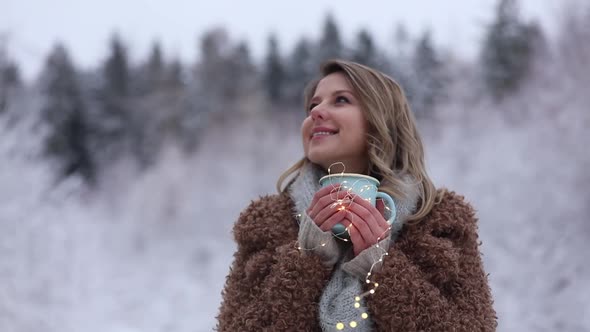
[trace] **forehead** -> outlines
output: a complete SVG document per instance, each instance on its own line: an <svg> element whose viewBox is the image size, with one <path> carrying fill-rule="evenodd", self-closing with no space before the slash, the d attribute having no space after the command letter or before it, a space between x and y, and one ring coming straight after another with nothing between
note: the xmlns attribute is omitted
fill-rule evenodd
<svg viewBox="0 0 590 332"><path fill-rule="evenodd" d="M334 91L347 90L352 93L353 89L351 85L346 78L344 74L340 72L336 72L328 75L319 81L315 91L314 95L320 95L329 94Z"/></svg>

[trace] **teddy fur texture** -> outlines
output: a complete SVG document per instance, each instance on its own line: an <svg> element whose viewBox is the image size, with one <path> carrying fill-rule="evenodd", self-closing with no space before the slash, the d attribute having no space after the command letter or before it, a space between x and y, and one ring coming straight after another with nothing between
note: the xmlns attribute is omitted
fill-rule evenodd
<svg viewBox="0 0 590 332"><path fill-rule="evenodd" d="M447 192L440 203L434 207L430 214L417 224L404 226L385 258L380 272L374 274L373 280L381 285L374 294L366 298L366 303L376 331L494 331L497 324L490 291L479 253L475 211L462 197L452 192ZM332 268L325 266L318 255L303 255L297 248L298 223L293 214L294 207L291 198L286 193L260 198L243 211L233 229L238 248L222 294L223 298L216 328L220 331L321 331L318 316L318 302L325 286L331 278Z"/></svg>

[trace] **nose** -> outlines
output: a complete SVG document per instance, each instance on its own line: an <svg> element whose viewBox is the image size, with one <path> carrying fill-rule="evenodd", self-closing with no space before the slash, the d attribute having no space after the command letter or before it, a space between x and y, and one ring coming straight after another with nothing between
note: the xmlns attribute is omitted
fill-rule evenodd
<svg viewBox="0 0 590 332"><path fill-rule="evenodd" d="M323 106L322 104L315 106L310 112L311 117L313 121L320 120L326 120L328 115L327 112Z"/></svg>

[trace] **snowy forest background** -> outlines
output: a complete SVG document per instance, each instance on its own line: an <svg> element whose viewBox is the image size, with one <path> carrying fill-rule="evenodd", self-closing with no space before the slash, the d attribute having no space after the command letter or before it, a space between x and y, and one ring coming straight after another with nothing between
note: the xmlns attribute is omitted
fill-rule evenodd
<svg viewBox="0 0 590 332"><path fill-rule="evenodd" d="M499 331L590 331L590 222L590 155L588 151L590 120L590 4L566 7L555 18L558 29L550 38L537 22L525 22L519 15L516 0L501 0L481 39L479 59L469 62L449 49L437 48L430 32L413 33L398 25L391 45L376 45L369 30L359 31L356 36L340 36L337 18L327 15L318 41L303 36L292 50L281 49L277 35L268 37L268 54L262 59L251 58L247 43L232 39L231 32L217 27L201 35L196 61L186 64L169 57L157 42L141 62L132 62L123 36L114 35L104 61L91 70L79 71L66 46L58 43L46 58L43 72L32 81L24 81L7 42L0 43L0 331L210 331L214 325L222 287L235 249L230 230L241 210L260 195L273 192L277 176L301 156L299 125L304 116L301 94L305 83L316 75L320 61L333 57L352 59L387 71L405 87L425 138L429 169L437 186L445 186L466 196L478 212L485 267L489 275L499 319Z"/></svg>

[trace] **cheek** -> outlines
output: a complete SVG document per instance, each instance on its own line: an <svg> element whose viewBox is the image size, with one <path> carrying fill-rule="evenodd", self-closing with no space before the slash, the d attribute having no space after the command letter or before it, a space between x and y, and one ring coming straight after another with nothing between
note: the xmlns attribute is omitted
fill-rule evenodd
<svg viewBox="0 0 590 332"><path fill-rule="evenodd" d="M359 123L360 122L362 121L363 125L359 127L355 134L355 140L354 138L355 143L354 145L356 151L361 153L364 154L367 152L368 148L367 126L364 122L364 119L360 119Z"/></svg>

